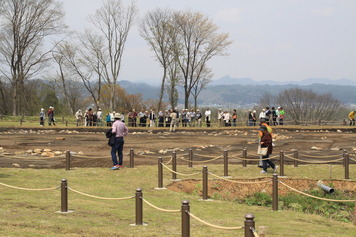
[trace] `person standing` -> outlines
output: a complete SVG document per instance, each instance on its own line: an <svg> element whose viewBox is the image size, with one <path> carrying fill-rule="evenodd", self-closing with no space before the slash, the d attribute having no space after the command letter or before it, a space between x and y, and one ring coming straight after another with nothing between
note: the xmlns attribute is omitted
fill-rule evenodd
<svg viewBox="0 0 356 237"><path fill-rule="evenodd" d="M54 107L50 106L47 114L48 116L48 125L51 126L53 122L54 127L55 125L54 110Z"/></svg>
<svg viewBox="0 0 356 237"><path fill-rule="evenodd" d="M266 112L265 111L267 110L263 109L262 110L259 115L259 119L262 120L260 119L265 119L266 117Z"/></svg>
<svg viewBox="0 0 356 237"><path fill-rule="evenodd" d="M279 125L283 125L284 117L285 117L285 113L282 107L280 107L279 110L279 115L278 119L279 121Z"/></svg>
<svg viewBox="0 0 356 237"><path fill-rule="evenodd" d="M252 115L252 126L256 126L257 117L256 110L253 110Z"/></svg>
<svg viewBox="0 0 356 237"><path fill-rule="evenodd" d="M232 126L235 127L237 126L237 113L236 109L234 109L232 115Z"/></svg>
<svg viewBox="0 0 356 237"><path fill-rule="evenodd" d="M149 127L155 127L156 121L156 115L153 109L151 109L148 118L149 116Z"/></svg>
<svg viewBox="0 0 356 237"><path fill-rule="evenodd" d="M170 115L171 120L170 127L170 132L172 132L173 131L174 133L177 125L177 114L176 110L172 110L171 114Z"/></svg>
<svg viewBox="0 0 356 237"><path fill-rule="evenodd" d="M128 133L128 129L125 124L121 121L121 114L119 113L115 113L114 116L115 121L112 125L112 133L115 137L115 145L111 147L113 148L111 150L111 154L113 165L112 169L114 170L123 168L122 167L123 161L123 156L124 138ZM117 158L118 156L119 160L118 162Z"/></svg>
<svg viewBox="0 0 356 237"><path fill-rule="evenodd" d="M274 171L275 172L277 171L277 167L269 158L268 160L269 157L272 153L273 149L272 140L272 136L270 132L268 132L267 126L263 125L261 125L259 130L260 134L260 143L259 145L263 148L268 148L267 150L267 154L264 156L262 156L262 169L261 173L265 174L266 172L267 174L267 164L269 164Z"/></svg>
<svg viewBox="0 0 356 237"><path fill-rule="evenodd" d="M271 111L269 107L266 107L265 115L265 119L267 124L270 125L270 123Z"/></svg>
<svg viewBox="0 0 356 237"><path fill-rule="evenodd" d="M102 117L103 119L101 108L99 108L96 114L97 116L97 126L103 126L103 124Z"/></svg>
<svg viewBox="0 0 356 237"><path fill-rule="evenodd" d="M83 115L81 110L79 109L75 114L76 121L76 125L77 127L82 125Z"/></svg>
<svg viewBox="0 0 356 237"><path fill-rule="evenodd" d="M348 117L350 121L350 126L355 126L355 117L356 111L351 111L348 115Z"/></svg>
<svg viewBox="0 0 356 237"><path fill-rule="evenodd" d="M273 120L272 125L274 126L278 125L277 118L278 117L277 112L275 108L276 107L272 107L272 122Z"/></svg>
<svg viewBox="0 0 356 237"><path fill-rule="evenodd" d="M202 114L199 109L197 109L196 114L196 119L197 125L196 123L197 127L201 127L202 123Z"/></svg>
<svg viewBox="0 0 356 237"><path fill-rule="evenodd" d="M45 116L44 108L41 108L40 115L40 126L44 126Z"/></svg>
<svg viewBox="0 0 356 237"><path fill-rule="evenodd" d="M210 127L211 117L211 112L209 108L207 108L206 112L205 110L205 114L206 126L209 127Z"/></svg>
<svg viewBox="0 0 356 237"><path fill-rule="evenodd" d="M163 112L161 109L158 113L158 127L164 127L164 117L165 117Z"/></svg>

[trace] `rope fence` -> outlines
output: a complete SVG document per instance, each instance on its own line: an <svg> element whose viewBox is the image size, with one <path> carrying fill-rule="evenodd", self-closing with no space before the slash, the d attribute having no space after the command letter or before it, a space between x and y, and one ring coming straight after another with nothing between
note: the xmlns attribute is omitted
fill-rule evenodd
<svg viewBox="0 0 356 237"><path fill-rule="evenodd" d="M225 227L212 224L205 221L201 219L193 214L189 212L188 211L189 216L193 217L195 220L199 221L199 222L211 227L219 229L228 230L239 230L243 229L243 226L239 227Z"/></svg>
<svg viewBox="0 0 356 237"><path fill-rule="evenodd" d="M2 183L0 183L2 186L19 190L34 191L44 191L53 190L61 188L61 209L60 213L68 213L73 212L68 210L68 190L72 191L80 195L96 199L107 200L123 200L136 199L135 206L136 212L135 216L136 222L134 225L144 225L143 220L143 208L142 202L155 209L162 212L173 213L181 213L182 219L182 223L181 227L182 237L190 237L190 222L189 217L191 217L203 224L214 228L226 230L240 230L245 229L245 237L252 237L256 235L253 232L255 226L254 215L250 214L245 214L245 225L237 227L225 227L209 223L210 222L205 221L191 213L190 212L190 208L189 201L182 201L182 205L180 210L173 210L160 208L143 198L142 189L138 188L136 192L135 196L125 197L121 198L117 198L101 197L84 193L69 187L66 179L61 179L61 186L53 188L34 189L19 187L14 186Z"/></svg>
<svg viewBox="0 0 356 237"><path fill-rule="evenodd" d="M26 188L14 186L6 184L0 182L0 185L10 188L15 189L27 191L48 191L55 190L61 188L58 186L59 187L48 188L36 189L30 188Z"/></svg>
<svg viewBox="0 0 356 237"><path fill-rule="evenodd" d="M97 199L106 200L126 200L135 198L134 196L130 197L114 198L103 197L87 194L71 188L69 186L68 188L69 190L81 195Z"/></svg>
<svg viewBox="0 0 356 237"><path fill-rule="evenodd" d="M325 201L338 202L355 202L356 200L343 200L331 199L323 198L311 195L304 192L298 190L292 187L281 181L278 182L280 183L291 190L301 194L305 196L311 197L312 198L321 200Z"/></svg>

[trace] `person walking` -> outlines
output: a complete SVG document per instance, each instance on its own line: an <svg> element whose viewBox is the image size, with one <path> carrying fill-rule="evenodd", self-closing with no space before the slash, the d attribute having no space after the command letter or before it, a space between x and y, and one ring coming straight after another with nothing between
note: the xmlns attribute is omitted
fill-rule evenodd
<svg viewBox="0 0 356 237"><path fill-rule="evenodd" d="M350 126L355 126L355 117L356 111L351 111L348 115L348 117L350 121Z"/></svg>
<svg viewBox="0 0 356 237"><path fill-rule="evenodd" d="M40 115L40 126L44 126L45 116L44 108L41 108Z"/></svg>
<svg viewBox="0 0 356 237"><path fill-rule="evenodd" d="M123 161L123 156L124 138L128 133L128 129L125 124L121 121L121 114L119 113L115 113L114 116L115 121L112 125L112 133L115 137L115 145L111 147L113 148L111 150L111 154L113 165L112 169L114 170L123 168L122 167ZM117 157L118 155L119 160L118 162Z"/></svg>
<svg viewBox="0 0 356 237"><path fill-rule="evenodd" d="M277 166L269 159L268 159L270 155L271 155L273 150L272 139L272 135L268 130L266 125L261 125L259 130L260 140L260 144L261 148L268 148L267 150L267 154L263 156L262 157L262 169L261 173L265 174L266 172L267 174L267 164L269 164L274 171L275 173L277 170Z"/></svg>

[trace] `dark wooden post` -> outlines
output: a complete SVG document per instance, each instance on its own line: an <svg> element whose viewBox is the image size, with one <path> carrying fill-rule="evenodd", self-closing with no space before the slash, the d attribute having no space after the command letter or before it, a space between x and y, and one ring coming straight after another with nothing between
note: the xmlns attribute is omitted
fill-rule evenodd
<svg viewBox="0 0 356 237"><path fill-rule="evenodd" d="M202 179L203 191L202 189L203 193L202 191L203 200L207 200L208 198L208 167L206 166L204 166L202 172L202 177L203 175Z"/></svg>
<svg viewBox="0 0 356 237"><path fill-rule="evenodd" d="M69 150L67 150L66 153L66 170L70 170L70 169L71 163L70 165L71 161L71 155Z"/></svg>
<svg viewBox="0 0 356 237"><path fill-rule="evenodd" d="M247 159L246 161L247 157L247 148L244 148L243 151L243 167L247 167Z"/></svg>
<svg viewBox="0 0 356 237"><path fill-rule="evenodd" d="M176 175L177 168L177 164L176 153L177 152L173 151L172 158L172 170L175 172L172 172L172 179L175 180L177 179L177 173Z"/></svg>
<svg viewBox="0 0 356 237"><path fill-rule="evenodd" d="M278 176L277 174L273 174L272 183L272 194L273 198L272 203L272 207L273 211L278 211Z"/></svg>
<svg viewBox="0 0 356 237"><path fill-rule="evenodd" d="M68 186L67 181L66 179L62 179L61 182L61 212L68 212Z"/></svg>
<svg viewBox="0 0 356 237"><path fill-rule="evenodd" d="M244 227L245 235L243 236L248 237L254 237L254 232L253 234L252 227L254 230L255 226L255 222L254 220L255 216L252 214L246 214L245 217Z"/></svg>
<svg viewBox="0 0 356 237"><path fill-rule="evenodd" d="M297 150L294 150L293 155L294 159L295 157L294 163L294 167L298 167L298 160L296 159L299 159L299 155Z"/></svg>
<svg viewBox="0 0 356 237"><path fill-rule="evenodd" d="M129 166L130 164L129 168L134 168L134 150L132 149L130 149L130 161Z"/></svg>
<svg viewBox="0 0 356 237"><path fill-rule="evenodd" d="M181 212L182 231L182 237L190 237L190 216L189 214L190 210L189 201L185 200L186 201L182 201Z"/></svg>
<svg viewBox="0 0 356 237"><path fill-rule="evenodd" d="M228 152L226 149L224 152L224 176L227 177L228 175Z"/></svg>
<svg viewBox="0 0 356 237"><path fill-rule="evenodd" d="M142 190L143 189L140 188L136 189L136 193L135 197L136 201L136 223L134 224L139 225L143 225L143 195Z"/></svg>
<svg viewBox="0 0 356 237"><path fill-rule="evenodd" d="M280 152L280 176L285 176L284 173L284 152L282 149Z"/></svg>
<svg viewBox="0 0 356 237"><path fill-rule="evenodd" d="M192 163L193 159L193 150L191 149L189 149L189 158L188 167L191 168L193 167L193 161Z"/></svg>
<svg viewBox="0 0 356 237"><path fill-rule="evenodd" d="M158 188L163 188L163 168L162 161L162 157L159 157L158 160Z"/></svg>
<svg viewBox="0 0 356 237"><path fill-rule="evenodd" d="M349 155L350 154L346 153L344 158L345 162L344 161L345 165L345 179L350 179L349 174Z"/></svg>

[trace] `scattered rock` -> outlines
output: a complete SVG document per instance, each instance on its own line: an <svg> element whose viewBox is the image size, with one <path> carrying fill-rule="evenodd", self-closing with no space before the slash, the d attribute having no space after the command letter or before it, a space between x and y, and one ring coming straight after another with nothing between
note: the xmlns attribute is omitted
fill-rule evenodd
<svg viewBox="0 0 356 237"><path fill-rule="evenodd" d="M43 152L42 154L41 152L41 157L53 157L56 155L52 152Z"/></svg>
<svg viewBox="0 0 356 237"><path fill-rule="evenodd" d="M15 150L14 155L23 155L25 153L22 151L16 151Z"/></svg>
<svg viewBox="0 0 356 237"><path fill-rule="evenodd" d="M53 153L57 156L64 154L60 151L56 151Z"/></svg>
<svg viewBox="0 0 356 237"><path fill-rule="evenodd" d="M42 153L42 149L34 149L33 152L39 154L41 154Z"/></svg>
<svg viewBox="0 0 356 237"><path fill-rule="evenodd" d="M311 150L322 150L322 148L317 147L313 146L312 148L311 146Z"/></svg>
<svg viewBox="0 0 356 237"><path fill-rule="evenodd" d="M65 140L65 137L56 137L56 140Z"/></svg>
<svg viewBox="0 0 356 237"><path fill-rule="evenodd" d="M35 152L31 149L27 150L26 151L27 154L31 154Z"/></svg>
<svg viewBox="0 0 356 237"><path fill-rule="evenodd" d="M50 149L43 149L43 152L52 152L52 150Z"/></svg>
<svg viewBox="0 0 356 237"><path fill-rule="evenodd" d="M78 155L84 155L84 152L80 151L79 150Z"/></svg>
<svg viewBox="0 0 356 237"><path fill-rule="evenodd" d="M342 148L337 147L333 147L329 150L336 151L342 150Z"/></svg>
<svg viewBox="0 0 356 237"><path fill-rule="evenodd" d="M17 163L13 163L12 166L15 167L19 167L21 166Z"/></svg>

